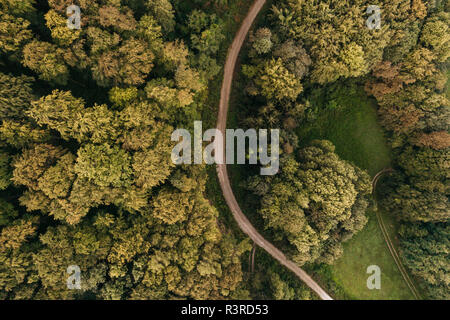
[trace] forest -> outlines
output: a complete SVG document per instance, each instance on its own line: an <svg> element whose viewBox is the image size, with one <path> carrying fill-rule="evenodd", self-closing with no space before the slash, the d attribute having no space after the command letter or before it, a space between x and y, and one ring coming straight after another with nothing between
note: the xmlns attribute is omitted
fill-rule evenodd
<svg viewBox="0 0 450 320"><path fill-rule="evenodd" d="M448 1L357 1L274 1L267 16L250 35L245 59L241 69L245 93L240 97L247 106L237 116L240 125L251 128L282 127L280 174L274 177L260 177L257 173L241 174L246 179L247 201L256 196L260 199L252 204L258 208L257 220L267 230L267 234L299 265L333 264L343 255L343 244L363 229L367 222L367 210L375 205L372 192L378 191L379 205L399 222L398 234L401 258L426 297L432 299L450 299L449 192L450 154L448 76L450 49L450 7ZM342 133L330 134L339 144L343 159L332 142L310 133L304 128L325 126L331 123L315 124L326 116L344 112L345 96L359 88L376 101L378 120L384 130L387 144L391 150L393 174L383 178L377 190L373 190L367 168L359 168L354 160L362 156L353 154L361 150L343 150L342 145L351 146L353 141L340 141ZM378 4L382 9L382 23L379 31L364 27L368 15L361 14L370 4ZM284 297L291 296L287 282ZM323 132L328 128L315 128L315 132Z"/></svg>
<svg viewBox="0 0 450 320"><path fill-rule="evenodd" d="M248 241L238 241L217 218L218 213L205 197L206 170L203 166L175 167L170 160L170 135L176 126L188 127L202 112L207 96L208 81L220 71L215 57L224 38L223 22L214 13L201 10L202 5L186 6L183 1L154 0L144 1L76 0L82 12L81 30L67 30L66 8L73 2L62 0L40 1L2 0L0 30L1 69L0 78L1 138L0 261L0 298L5 299L168 299L172 298L215 299L248 296L243 288L240 257L249 247ZM81 268L81 290L68 290L66 285L67 269L72 264Z"/></svg>
<svg viewBox="0 0 450 320"><path fill-rule="evenodd" d="M256 272L250 272L249 260L253 243L239 231L223 203L214 170L205 165L175 165L171 160L171 133L177 128L193 129L194 121L204 120L213 126L216 116L223 66L232 38L251 3L238 0L0 0L0 300L56 299L201 299L318 299L309 290L265 256L261 258ZM299 266L312 270L333 266L347 252L346 243L368 228L369 211L379 206L396 222L400 257L425 299L450 299L450 157L449 110L450 4L448 0L319 0L269 0L244 45L233 90L232 125L241 128L280 128L280 172L273 176L261 176L257 165L233 167L232 178L255 226ZM342 112L349 92L359 92L376 105L376 116L391 156L392 174L383 177L374 191L371 180L382 167L365 166L358 148L344 150L338 140L314 132L313 126L327 126L320 119ZM381 29L366 28L368 5L378 5L382 10ZM67 290L67 267L75 265L81 268L81 290ZM75 3L81 10L80 29L67 28L67 8ZM315 274L339 298L339 285L319 273Z"/></svg>

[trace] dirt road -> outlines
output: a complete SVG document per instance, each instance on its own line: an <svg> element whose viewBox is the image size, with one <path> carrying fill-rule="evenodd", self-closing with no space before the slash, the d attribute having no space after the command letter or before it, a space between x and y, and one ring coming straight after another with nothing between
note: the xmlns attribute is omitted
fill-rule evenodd
<svg viewBox="0 0 450 320"><path fill-rule="evenodd" d="M242 231L248 235L256 244L268 252L274 258L293 272L323 300L333 300L313 279L293 262L287 259L285 255L268 241L261 236L246 217L240 208L233 193L227 171L227 167L224 163L217 166L218 177L224 197L234 217ZM225 137L225 133L230 96L232 85L233 75L238 57L245 39L256 17L264 5L267 0L256 0L250 10L235 38L229 50L224 71L224 77L222 87L217 127Z"/></svg>
<svg viewBox="0 0 450 320"><path fill-rule="evenodd" d="M399 270L403 277L405 282L414 296L417 301L421 299L420 295L413 282L410 278L407 271L403 265L395 247L390 237L380 212L378 209L378 205L376 202L376 187L380 177L384 174L390 173L394 171L391 167L383 170L376 174L372 181L372 186L373 198L375 201L375 210L378 223L381 230L387 246Z"/></svg>

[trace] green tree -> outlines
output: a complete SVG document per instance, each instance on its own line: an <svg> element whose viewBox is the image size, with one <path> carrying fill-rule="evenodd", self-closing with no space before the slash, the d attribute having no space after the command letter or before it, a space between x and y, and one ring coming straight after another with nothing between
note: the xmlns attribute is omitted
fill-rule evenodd
<svg viewBox="0 0 450 320"><path fill-rule="evenodd" d="M11 156L4 150L0 150L0 190L3 190L7 188L11 183L10 179L11 179L12 175L12 171L10 167Z"/></svg>
<svg viewBox="0 0 450 320"><path fill-rule="evenodd" d="M341 77L351 77L365 75L381 60L384 49L388 43L391 33L386 23L382 25L382 32L375 32L364 27L367 16L362 14L371 3L364 0L359 0L354 2L344 1L336 2L332 1L318 2L283 2L272 7L272 16L275 21L276 29L283 39L302 40L313 62L311 73L312 81L322 84L334 81Z"/></svg>
<svg viewBox="0 0 450 320"><path fill-rule="evenodd" d="M281 59L272 59L269 61L264 63L253 79L260 89L262 95L269 99L274 99L279 101L286 100L294 101L303 90L302 85L298 79L284 67Z"/></svg>
<svg viewBox="0 0 450 320"><path fill-rule="evenodd" d="M61 55L62 52L54 45L50 43L34 40L26 45L23 50L23 59L22 63L33 71L37 73L40 79L51 82L56 84L65 85L67 84L69 76L69 70Z"/></svg>
<svg viewBox="0 0 450 320"><path fill-rule="evenodd" d="M450 25L450 12L440 12L440 13L427 20L423 27L420 39L425 46L431 48L438 57L438 61L445 62L450 56L450 31L449 33Z"/></svg>
<svg viewBox="0 0 450 320"><path fill-rule="evenodd" d="M367 197L370 193L371 188L368 174L346 162L340 159L334 152L334 147L329 141L313 141L310 147L306 147L299 152L298 161L291 155L283 158L280 165L281 174L271 178L267 178L265 182L269 187L256 183L257 178L252 178L250 186L262 195L260 213L265 221L265 225L278 233L277 240L287 240L290 245L287 249L293 260L300 265L310 262L322 262L331 263L342 254L341 243L363 228L366 222L365 211L368 205Z"/></svg>
<svg viewBox="0 0 450 320"><path fill-rule="evenodd" d="M146 5L150 12L155 18L159 23L159 24L163 29L165 33L169 33L173 31L175 26L175 18L174 11L172 5L169 0L147 0Z"/></svg>
<svg viewBox="0 0 450 320"><path fill-rule="evenodd" d="M291 40L287 40L287 41L278 46L274 52L274 56L282 59L283 63L290 72L296 75L298 79L300 79L307 75L310 66L312 62L310 57L307 53L305 49L301 46L295 43Z"/></svg>
<svg viewBox="0 0 450 320"><path fill-rule="evenodd" d="M102 54L98 59L95 65L92 67L93 77L101 86L108 86L121 84L128 85L140 85L144 83L147 76L154 66L153 63L154 55L148 46L146 42L136 39L130 39L125 41L117 50L109 51Z"/></svg>
<svg viewBox="0 0 450 320"><path fill-rule="evenodd" d="M34 98L31 86L34 79L26 76L15 77L11 75L0 73L0 106L1 118L2 120L9 119L18 119L23 118L24 112L30 108L31 102Z"/></svg>
<svg viewBox="0 0 450 320"><path fill-rule="evenodd" d="M77 175L82 178L85 178L97 185L103 187L111 186L118 187L123 187L130 186L133 178L131 166L131 156L125 151L116 146L111 146L105 143L100 145L88 144L79 149L77 156L77 160L74 168Z"/></svg>
<svg viewBox="0 0 450 320"><path fill-rule="evenodd" d="M412 273L423 280L422 284L426 289L428 293L428 297L432 299L449 299L449 292L450 287L448 279L449 268L448 259L450 251L450 229L448 225L442 224L406 224L401 227L400 232L403 255Z"/></svg>
<svg viewBox="0 0 450 320"><path fill-rule="evenodd" d="M173 224L177 222L183 221L187 219L187 215L192 211L194 203L192 199L190 199L189 194L179 192L175 193L172 190L164 189L159 192L157 198L156 196L152 203L153 208L151 211L151 215L165 223L169 224Z"/></svg>
<svg viewBox="0 0 450 320"><path fill-rule="evenodd" d="M58 131L63 139L68 139L72 137L72 131L77 128L75 125L76 119L82 117L84 110L84 103L83 99L75 98L70 92L66 91L54 90L51 94L40 99L32 103L32 108L28 111L28 115L36 121L40 125L46 125L50 128Z"/></svg>
<svg viewBox="0 0 450 320"><path fill-rule="evenodd" d="M272 34L269 28L259 28L255 33L254 35L251 35L250 42L251 40L253 49L255 49L258 54L264 54L268 53L272 49L273 43L271 38Z"/></svg>
<svg viewBox="0 0 450 320"><path fill-rule="evenodd" d="M21 56L21 51L26 44L32 39L32 32L29 28L30 22L20 17L16 17L6 13L0 10L0 14L3 16L0 22L0 53L6 54L10 56L15 60L19 60Z"/></svg>
<svg viewBox="0 0 450 320"><path fill-rule="evenodd" d="M188 26L191 31L191 39L192 47L201 52L205 54L210 55L217 53L219 49L221 43L225 38L223 27L223 22L219 19L213 14L211 15L199 10L194 10L189 17L189 21Z"/></svg>
<svg viewBox="0 0 450 320"><path fill-rule="evenodd" d="M134 298L167 299L175 297L190 299L221 299L247 296L242 287L241 255L249 249L248 241L239 242L218 220L218 212L205 197L207 174L204 166L186 167L175 170L170 158L170 135L175 127L184 126L202 112L207 99L207 82L221 70L215 60L224 36L224 23L216 16L206 14L207 23L194 33L196 38L184 37L187 45L178 37L180 33L189 32L189 27L178 22L191 14L185 11L175 12L169 0L124 1L112 0L78 0L82 13L81 30L68 30L66 8L74 2L70 0L48 0L48 7L34 1L2 0L0 4L0 49L2 69L17 71L11 75L0 72L0 189L15 190L0 200L0 299L125 299ZM81 266L82 290L67 290L67 268L71 265ZM36 74L37 81L17 70L17 62L28 68L27 74Z"/></svg>

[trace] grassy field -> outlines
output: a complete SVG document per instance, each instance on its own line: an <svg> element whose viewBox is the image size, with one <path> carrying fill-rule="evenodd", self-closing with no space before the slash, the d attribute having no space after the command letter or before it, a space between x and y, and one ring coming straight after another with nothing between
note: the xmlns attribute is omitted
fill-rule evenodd
<svg viewBox="0 0 450 320"><path fill-rule="evenodd" d="M353 82L347 82L338 87L315 90L312 95L311 103L317 114L313 119L301 125L297 131L301 145L307 145L313 139L326 139L332 141L336 147L336 151L341 158L352 162L359 167L367 170L371 176L383 169L390 166L391 156L390 151L385 142L382 129L377 122L376 105L374 100L368 98L363 90ZM325 106L330 106L324 111Z"/></svg>
<svg viewBox="0 0 450 320"><path fill-rule="evenodd" d="M312 93L311 107L316 110L316 118L297 130L302 144L306 146L311 139L327 139L333 142L340 157L352 162L361 168L367 170L372 177L382 169L390 166L391 160L391 154L384 137L382 129L377 121L376 106L375 102L367 97L361 86L351 82L346 82L334 87L321 89ZM332 266L321 266L314 268L319 275L333 281L340 290L336 293L338 298L367 299L412 299L413 297L405 283L385 243L383 236L376 219L375 213L369 210L367 214L369 221L365 228L344 245L344 255ZM365 271L369 265L378 265L381 270L381 290L368 290L366 283L368 276ZM383 212L383 218L388 228L391 238L396 239L396 228L395 219Z"/></svg>
<svg viewBox="0 0 450 320"><path fill-rule="evenodd" d="M331 268L335 281L342 286L347 294L354 299L386 299L390 300L399 299L414 299L411 294L386 246L374 212L370 211L367 214L369 221L365 229L344 245L344 254ZM366 282L369 275L366 272L367 267L371 265L376 265L380 267L381 271L381 290L368 290ZM387 223L386 214L384 219Z"/></svg>

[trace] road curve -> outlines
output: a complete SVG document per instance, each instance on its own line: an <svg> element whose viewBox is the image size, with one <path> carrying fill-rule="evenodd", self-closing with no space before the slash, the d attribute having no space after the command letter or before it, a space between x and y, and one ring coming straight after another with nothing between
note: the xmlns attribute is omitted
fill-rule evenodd
<svg viewBox="0 0 450 320"><path fill-rule="evenodd" d="M261 236L246 217L240 208L233 193L225 164L218 164L216 168L220 185L225 199L232 213L234 218L243 232L249 236L256 244L265 250L273 257L295 274L319 296L322 300L333 300L308 274L291 261L278 249L268 241ZM256 0L253 4L249 11L233 41L228 53L224 70L224 77L222 85L221 94L218 117L217 128L225 136L226 127L230 96L232 85L233 75L238 57L247 35L254 21L267 0ZM225 145L223 152L217 156L224 160ZM220 163L226 163L221 160Z"/></svg>
<svg viewBox="0 0 450 320"><path fill-rule="evenodd" d="M376 200L376 187L379 180L383 174L392 173L394 170L391 168L386 168L376 174L372 181L372 190L373 198L375 202L375 211L378 223L383 235L386 244L399 270L403 277L405 282L409 288L416 300L420 300L421 299L420 295L413 282L410 278L407 271L403 265L395 247L388 233L382 217L380 211L379 213L378 206Z"/></svg>

